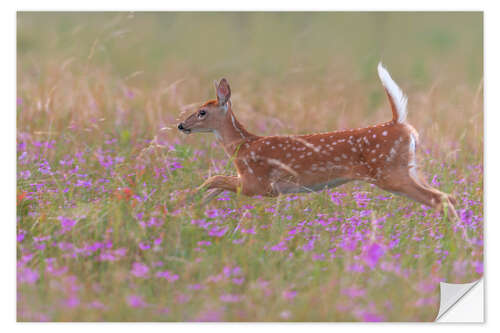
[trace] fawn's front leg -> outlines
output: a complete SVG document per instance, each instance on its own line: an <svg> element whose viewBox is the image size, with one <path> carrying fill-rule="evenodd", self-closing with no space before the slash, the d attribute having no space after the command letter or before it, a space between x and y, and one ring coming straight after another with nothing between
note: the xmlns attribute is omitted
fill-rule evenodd
<svg viewBox="0 0 500 333"><path fill-rule="evenodd" d="M196 189L191 197L192 198L199 193L203 191L212 191L204 196L202 200L203 205L208 203L214 198L221 193L226 190L231 191L237 193L241 186L239 177L232 176L228 176L216 175L218 176L213 176L208 179L201 185Z"/></svg>
<svg viewBox="0 0 500 333"><path fill-rule="evenodd" d="M201 185L197 188L197 192L204 190L218 189L231 191L236 193L240 185L240 181L239 177L231 176L227 176L217 175L209 178Z"/></svg>

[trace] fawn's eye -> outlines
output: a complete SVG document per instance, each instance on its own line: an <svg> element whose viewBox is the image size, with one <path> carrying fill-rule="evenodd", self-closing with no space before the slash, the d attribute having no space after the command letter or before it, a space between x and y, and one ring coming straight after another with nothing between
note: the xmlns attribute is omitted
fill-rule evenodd
<svg viewBox="0 0 500 333"><path fill-rule="evenodd" d="M199 116L202 117L206 115L206 111L204 110L200 110L199 112Z"/></svg>

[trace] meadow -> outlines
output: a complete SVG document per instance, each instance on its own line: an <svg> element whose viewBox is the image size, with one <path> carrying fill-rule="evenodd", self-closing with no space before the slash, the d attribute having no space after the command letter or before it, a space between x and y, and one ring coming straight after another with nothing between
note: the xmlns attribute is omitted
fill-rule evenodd
<svg viewBox="0 0 500 333"><path fill-rule="evenodd" d="M483 275L483 45L481 13L377 13L17 13L17 321L433 321L439 306L439 281L457 283L475 281ZM408 96L408 120L420 133L418 159L424 175L432 185L455 196L460 220L455 222L427 207L358 181L316 193L264 198L225 193L207 205L182 206L179 199L214 174L235 175L235 171L211 134L184 135L176 130L177 122L214 95L213 80L226 77L231 84L233 111L251 132L262 135L311 133L371 125L391 119L391 110L375 70L380 59Z"/></svg>

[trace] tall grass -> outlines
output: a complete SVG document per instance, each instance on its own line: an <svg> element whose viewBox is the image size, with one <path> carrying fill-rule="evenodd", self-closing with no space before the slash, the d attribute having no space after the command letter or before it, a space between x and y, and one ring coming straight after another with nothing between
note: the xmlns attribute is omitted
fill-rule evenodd
<svg viewBox="0 0 500 333"><path fill-rule="evenodd" d="M474 13L18 13L17 117L18 157L18 320L93 321L287 320L300 321L434 320L438 310L439 281L469 282L482 276L483 240L483 187L482 14ZM455 194L461 219L456 224L418 204L362 183L352 183L332 190L275 199L245 197L227 193L207 206L179 207L178 198L214 173L235 174L223 153L209 135L180 136L174 124L214 94L212 80L225 76L231 83L233 107L239 120L257 134L303 133L361 126L389 120L392 115L376 74L376 63L381 59L409 97L409 121L421 134L419 157L426 178L441 190Z"/></svg>

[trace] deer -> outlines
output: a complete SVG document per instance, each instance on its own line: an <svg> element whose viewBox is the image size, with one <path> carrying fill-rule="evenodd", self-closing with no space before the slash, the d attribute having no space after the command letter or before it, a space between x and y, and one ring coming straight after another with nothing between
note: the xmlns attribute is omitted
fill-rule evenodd
<svg viewBox="0 0 500 333"><path fill-rule="evenodd" d="M205 103L178 125L178 129L185 134L204 132L214 133L216 138L232 162L237 171L237 176L216 175L209 178L195 190L194 194L204 191L207 193L202 202L206 204L225 190L249 196L275 197L292 193L314 192L336 187L354 180L367 182L396 195L402 195L422 204L443 212L451 211L452 216L457 217L455 208L456 200L450 195L430 186L419 170L416 159L416 151L419 140L418 132L407 122L407 97L392 78L386 68L380 62L377 67L378 75L389 101L392 112L392 120L368 127L302 135L266 136L258 136L248 131L237 119L232 109L231 96L231 89L227 80L223 77L219 82L215 81L216 98Z"/></svg>

